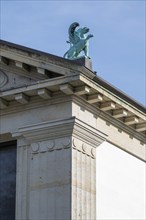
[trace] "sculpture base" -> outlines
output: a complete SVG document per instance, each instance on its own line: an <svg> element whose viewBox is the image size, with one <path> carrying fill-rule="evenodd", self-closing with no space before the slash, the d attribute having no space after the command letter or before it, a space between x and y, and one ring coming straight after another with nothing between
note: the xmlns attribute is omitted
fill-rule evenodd
<svg viewBox="0 0 146 220"><path fill-rule="evenodd" d="M89 69L92 70L92 62L90 58L82 56L83 57L76 58L72 60L78 64L82 64L80 65L84 66Z"/></svg>

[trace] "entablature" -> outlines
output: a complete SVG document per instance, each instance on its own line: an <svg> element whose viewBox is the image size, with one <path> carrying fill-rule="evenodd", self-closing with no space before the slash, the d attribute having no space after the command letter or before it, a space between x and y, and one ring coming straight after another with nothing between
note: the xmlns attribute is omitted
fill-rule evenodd
<svg viewBox="0 0 146 220"><path fill-rule="evenodd" d="M127 130L132 132L137 135L138 138L144 140L146 135L146 110L144 107L133 100L95 75L93 71L72 61L52 55L9 43L6 43L2 41L0 51L1 49L0 57L1 69L3 77L2 84L0 84L0 114L5 115L11 112L11 108L15 106L17 112L17 107L28 105L38 99L46 101L54 99L54 94L64 94L64 96L71 96L78 97L86 103L101 112L106 121L106 114L110 120L119 123L124 126L124 130L127 126ZM16 85L9 88L7 85L10 81L9 77L12 74L16 76L16 79L19 74L19 82L24 79L24 77L33 79L24 85L15 82ZM9 76L6 75L9 70Z"/></svg>
<svg viewBox="0 0 146 220"><path fill-rule="evenodd" d="M43 99L47 100L52 98L54 93L58 92L59 93L63 93L66 95L74 95L80 97L89 104L92 105L101 111L107 113L111 117L121 122L125 125L134 130L144 135L146 134L146 118L145 113L118 97L100 86L96 84L82 74L77 74L70 76L63 76L51 79L47 79L40 81L36 82L31 85L6 91L0 93L0 102L1 114L5 113L7 108L11 107L10 103L15 101L17 103L24 105L29 104L33 98L37 96Z"/></svg>

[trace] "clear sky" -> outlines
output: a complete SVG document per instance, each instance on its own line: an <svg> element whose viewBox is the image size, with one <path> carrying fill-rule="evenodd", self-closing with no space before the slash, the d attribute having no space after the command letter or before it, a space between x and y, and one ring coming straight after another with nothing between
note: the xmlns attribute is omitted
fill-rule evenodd
<svg viewBox="0 0 146 220"><path fill-rule="evenodd" d="M55 55L62 56L67 50L69 46L66 42L68 38L68 28L71 23L75 21L79 22L82 27L86 26L90 28L90 33L94 34L94 38L90 39L90 55L92 59L94 71L105 80L124 92L144 105L146 104L146 95L145 50L145 0L134 0L112 1L108 0L82 1L79 0L69 1L31 0L1 0L1 39L5 40L50 53Z"/></svg>

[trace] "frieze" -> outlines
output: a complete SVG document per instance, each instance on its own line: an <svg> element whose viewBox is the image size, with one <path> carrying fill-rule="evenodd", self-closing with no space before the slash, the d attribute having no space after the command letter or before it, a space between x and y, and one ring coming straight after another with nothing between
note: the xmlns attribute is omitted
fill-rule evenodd
<svg viewBox="0 0 146 220"><path fill-rule="evenodd" d="M73 149L77 150L93 158L96 158L96 149L90 146L89 144L85 143L82 141L78 139L74 138L73 141Z"/></svg>
<svg viewBox="0 0 146 220"><path fill-rule="evenodd" d="M31 146L32 155L33 154L35 154L49 152L57 150L59 150L71 148L71 139L66 137L67 138L62 138L54 140L41 141L36 143L32 143ZM92 147L86 143L83 143L82 141L75 138L74 137L72 144L73 149L77 150L93 158L97 157L96 156L96 149Z"/></svg>
<svg viewBox="0 0 146 220"><path fill-rule="evenodd" d="M32 154L36 154L41 153L50 152L56 150L67 149L71 147L71 143L70 138L60 138L62 139L51 140L43 141L35 143L32 143L31 146Z"/></svg>

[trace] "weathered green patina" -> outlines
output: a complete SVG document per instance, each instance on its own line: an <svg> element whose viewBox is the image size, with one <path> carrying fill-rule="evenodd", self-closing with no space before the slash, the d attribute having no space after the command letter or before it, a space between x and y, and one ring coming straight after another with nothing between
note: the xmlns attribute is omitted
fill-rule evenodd
<svg viewBox="0 0 146 220"><path fill-rule="evenodd" d="M90 58L89 55L89 47L88 40L94 36L92 34L86 35L89 31L89 28L86 27L80 28L77 30L76 29L79 25L79 23L75 22L71 24L68 31L69 37L69 41L66 42L69 43L70 43L70 48L64 55L65 58L71 59L75 59L81 57L83 53L85 55L83 56Z"/></svg>

